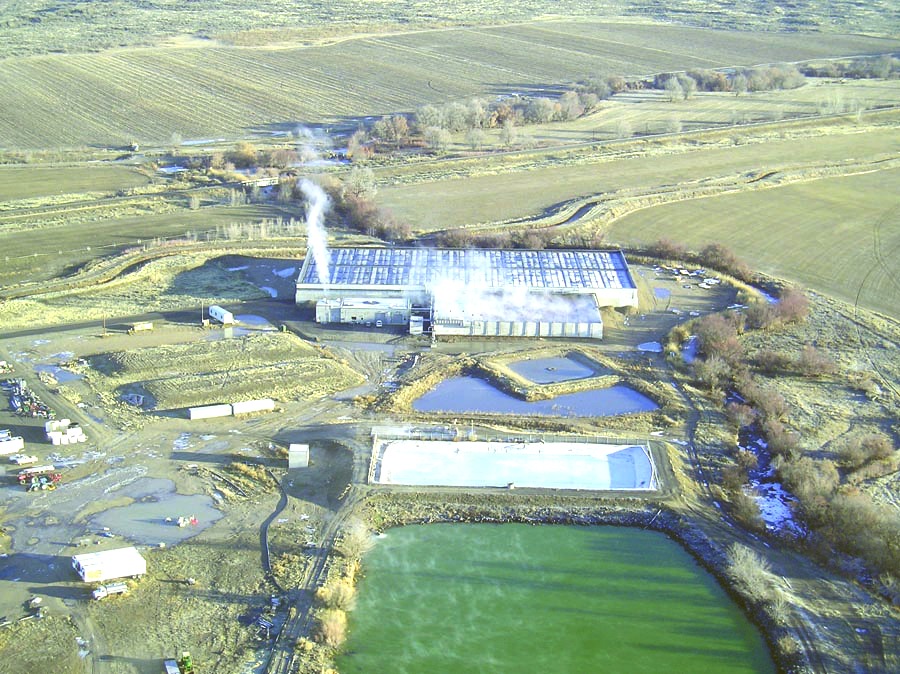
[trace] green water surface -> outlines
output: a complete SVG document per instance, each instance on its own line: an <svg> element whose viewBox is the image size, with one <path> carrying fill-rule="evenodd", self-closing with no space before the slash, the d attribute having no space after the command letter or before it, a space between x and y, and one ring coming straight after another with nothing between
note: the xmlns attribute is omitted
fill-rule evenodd
<svg viewBox="0 0 900 674"><path fill-rule="evenodd" d="M342 674L406 673L411 674L521 673L562 674L587 673L739 674L776 672L760 634L716 583L680 546L658 533L635 529L604 527L440 524L391 529L365 559L366 576L360 582L357 608L350 614L350 634L337 666Z"/></svg>

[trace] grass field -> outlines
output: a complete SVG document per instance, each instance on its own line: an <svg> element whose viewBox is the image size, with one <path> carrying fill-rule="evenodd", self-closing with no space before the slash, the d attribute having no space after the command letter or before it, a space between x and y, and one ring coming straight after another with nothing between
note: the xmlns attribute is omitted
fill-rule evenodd
<svg viewBox="0 0 900 674"><path fill-rule="evenodd" d="M171 38L217 39L240 44L256 45L294 41L322 41L365 32L382 32L430 27L505 23L557 16L618 17L743 30L787 31L814 30L891 34L898 20L897 6L890 0L870 0L864 4L848 0L815 1L753 0L741 3L725 0L698 3L694 0L654 0L638 3L614 0L598 3L587 0L516 0L500 4L466 0L406 3L369 2L362 0L307 0L290 4L281 0L260 0L251 6L239 2L203 0L146 5L125 0L71 4L58 0L19 0L0 11L0 22L9 37L0 50L0 56L31 53L93 51L117 47L153 44Z"/></svg>
<svg viewBox="0 0 900 674"><path fill-rule="evenodd" d="M712 241L723 242L755 268L854 304L858 298L861 305L900 319L897 299L900 295L900 177L900 169L846 177L830 178L746 193L694 200L648 208L625 217L615 223L610 233L614 240L625 243L645 243L665 237L696 248Z"/></svg>
<svg viewBox="0 0 900 674"><path fill-rule="evenodd" d="M120 146L133 141L167 143L174 132L188 140L293 130L300 123L353 129L361 117L411 111L423 103L540 90L598 74L644 74L695 67L742 65L900 50L900 40L852 35L778 34L759 34L664 25L615 23L584 20L558 20L526 25L432 31L351 39L327 46L272 48L185 47L119 49L93 54L58 54L4 59L0 72L0 87L5 113L0 120L0 138L8 149L100 144Z"/></svg>
<svg viewBox="0 0 900 674"><path fill-rule="evenodd" d="M823 132L796 138L774 138L768 141L736 145L726 140L712 147L686 146L661 147L657 153L616 159L611 149L586 158L575 155L568 165L564 162L537 165L533 162L511 167L505 157L479 164L465 164L456 171L451 167L438 167L439 180L428 180L429 172L420 168L421 183L381 187L378 194L378 201L412 224L414 229L427 231L539 215L556 204L581 196L606 194L626 189L637 190L684 184L721 176L735 176L745 172L841 162L849 158L876 158L888 156L898 151L897 127L866 129L849 126L831 133ZM412 177L404 175L401 179L411 181Z"/></svg>
<svg viewBox="0 0 900 674"><path fill-rule="evenodd" d="M40 197L74 194L87 192L96 193L108 193L145 185L150 182L149 178L135 167L103 164L74 166L10 166L0 167L0 202L9 202Z"/></svg>
<svg viewBox="0 0 900 674"><path fill-rule="evenodd" d="M150 212L144 214L85 222L74 225L4 231L0 227L0 248L5 259L0 276L0 283L46 280L91 260L156 238L181 237L187 233L204 234L233 223L252 222L289 215L283 208L274 204L205 208L195 211L186 209L158 214Z"/></svg>

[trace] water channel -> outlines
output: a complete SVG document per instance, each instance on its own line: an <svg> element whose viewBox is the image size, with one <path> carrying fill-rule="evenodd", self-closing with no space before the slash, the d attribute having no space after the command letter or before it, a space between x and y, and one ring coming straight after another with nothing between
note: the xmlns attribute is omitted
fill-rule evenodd
<svg viewBox="0 0 900 674"><path fill-rule="evenodd" d="M350 614L349 639L337 665L342 674L378 672L448 674L476 672L539 672L546 674L596 672L636 674L714 672L718 674L767 674L776 671L760 634L712 578L680 546L657 532L629 528L469 524L439 524L389 529L365 560L366 575L360 583L357 608Z"/></svg>
<svg viewBox="0 0 900 674"><path fill-rule="evenodd" d="M655 410L658 406L652 399L629 387L621 385L566 394L548 400L528 401L517 398L498 389L485 380L469 376L460 376L446 379L413 402L413 408L418 412L482 413L532 415L572 417L607 416L630 414Z"/></svg>

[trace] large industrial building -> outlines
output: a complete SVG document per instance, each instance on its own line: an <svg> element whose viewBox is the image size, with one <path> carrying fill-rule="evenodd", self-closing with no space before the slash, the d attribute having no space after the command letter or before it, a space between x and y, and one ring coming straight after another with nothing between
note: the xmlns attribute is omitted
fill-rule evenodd
<svg viewBox="0 0 900 674"><path fill-rule="evenodd" d="M409 324L411 333L430 332L434 335L563 337L602 338L601 307L637 307L637 290L622 251L560 250L499 250L412 248L334 248L319 256L321 265L311 252L307 255L296 284L296 303L316 303L316 320L321 323L349 323L381 326Z"/></svg>

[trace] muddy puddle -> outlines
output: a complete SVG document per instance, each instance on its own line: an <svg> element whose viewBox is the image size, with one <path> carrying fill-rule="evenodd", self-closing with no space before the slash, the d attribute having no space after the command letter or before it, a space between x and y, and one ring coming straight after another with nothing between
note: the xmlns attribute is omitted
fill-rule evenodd
<svg viewBox="0 0 900 674"><path fill-rule="evenodd" d="M90 520L92 526L99 531L108 529L109 533L142 545L174 545L196 535L222 518L223 514L215 508L213 500L208 496L199 494L185 495L176 493L174 484L171 480L156 478L141 478L127 487L124 494L136 500L128 506L112 508L97 515ZM185 518L190 523L179 527L178 518Z"/></svg>

